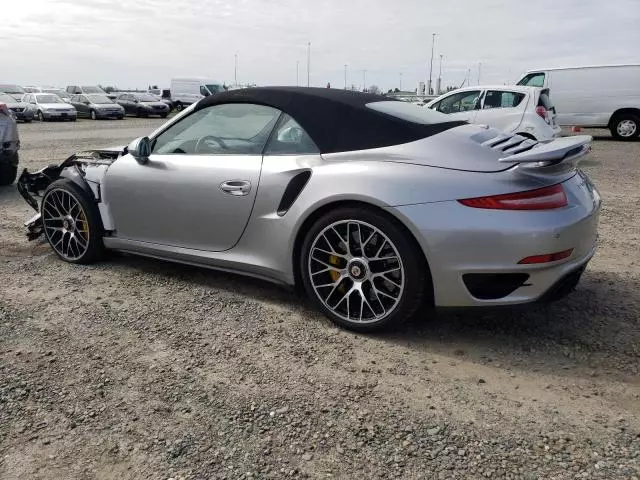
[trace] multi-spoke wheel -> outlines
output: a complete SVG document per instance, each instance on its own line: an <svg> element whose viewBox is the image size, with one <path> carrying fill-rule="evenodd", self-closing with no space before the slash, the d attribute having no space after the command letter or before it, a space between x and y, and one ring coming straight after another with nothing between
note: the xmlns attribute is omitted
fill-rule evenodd
<svg viewBox="0 0 640 480"><path fill-rule="evenodd" d="M401 321L412 315L420 303L429 278L428 269L421 254L409 235L384 215L373 210L356 208L345 208L324 216L311 229L304 244L302 270L305 286L309 294L331 319L344 326L361 331L370 330Z"/></svg>
<svg viewBox="0 0 640 480"><path fill-rule="evenodd" d="M616 116L611 125L611 133L616 139L628 141L633 140L639 136L640 136L640 117L628 113L624 113Z"/></svg>
<svg viewBox="0 0 640 480"><path fill-rule="evenodd" d="M103 249L102 238L102 226L95 203L88 199L86 193L72 181L67 179L61 179L51 184L44 193L41 206L41 214L45 235L49 243L57 255L64 260L73 263L88 263L98 258Z"/></svg>

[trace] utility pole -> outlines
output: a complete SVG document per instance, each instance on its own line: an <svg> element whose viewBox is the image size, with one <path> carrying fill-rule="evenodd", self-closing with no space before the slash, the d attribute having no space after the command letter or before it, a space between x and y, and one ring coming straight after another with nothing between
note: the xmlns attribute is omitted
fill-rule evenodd
<svg viewBox="0 0 640 480"><path fill-rule="evenodd" d="M403 75L402 71L399 75L400 79L400 83L399 90L402 91L402 79Z"/></svg>
<svg viewBox="0 0 640 480"><path fill-rule="evenodd" d="M366 91L366 74L367 70L363 69L363 92Z"/></svg>
<svg viewBox="0 0 640 480"><path fill-rule="evenodd" d="M442 82L442 64L443 54L440 54L439 73L439 74L436 86L436 94L439 95L441 94Z"/></svg>
<svg viewBox="0 0 640 480"><path fill-rule="evenodd" d="M427 94L431 96L432 80L433 56L434 56L434 48L436 33L432 33L432 46L431 53L430 68L429 73L428 90Z"/></svg>
<svg viewBox="0 0 640 480"><path fill-rule="evenodd" d="M478 85L480 85L481 72L481 68L482 64L483 63L479 62L478 67Z"/></svg>
<svg viewBox="0 0 640 480"><path fill-rule="evenodd" d="M308 42L307 55L307 87L310 87L310 50L311 42Z"/></svg>
<svg viewBox="0 0 640 480"><path fill-rule="evenodd" d="M296 86L299 86L299 60L297 60L296 63Z"/></svg>
<svg viewBox="0 0 640 480"><path fill-rule="evenodd" d="M344 64L344 89L347 90L347 69L348 65L346 64Z"/></svg>
<svg viewBox="0 0 640 480"><path fill-rule="evenodd" d="M234 74L234 84L237 88L238 84L237 79L238 61L238 56L237 52L234 56L235 63Z"/></svg>

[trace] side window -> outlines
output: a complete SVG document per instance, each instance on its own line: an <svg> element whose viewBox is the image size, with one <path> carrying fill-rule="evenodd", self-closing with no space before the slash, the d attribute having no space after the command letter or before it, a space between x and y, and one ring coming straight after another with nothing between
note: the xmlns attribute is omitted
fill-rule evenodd
<svg viewBox="0 0 640 480"><path fill-rule="evenodd" d="M515 92L501 91L487 91L484 100L483 109L506 108L512 108L517 106L521 103L525 96L524 94Z"/></svg>
<svg viewBox="0 0 640 480"><path fill-rule="evenodd" d="M200 94L204 96L208 96L210 94L208 90L204 87L206 86L201 85L200 88Z"/></svg>
<svg viewBox="0 0 640 480"><path fill-rule="evenodd" d="M533 73L524 77L518 84L519 85L527 86L542 87L544 86L545 77L545 73Z"/></svg>
<svg viewBox="0 0 640 480"><path fill-rule="evenodd" d="M476 109L481 91L468 91L454 94L442 100L441 101L437 111L448 114L468 111Z"/></svg>
<svg viewBox="0 0 640 480"><path fill-rule="evenodd" d="M293 118L286 114L284 114L278 124L265 149L265 155L319 154L319 150L311 138L306 132Z"/></svg>
<svg viewBox="0 0 640 480"><path fill-rule="evenodd" d="M151 153L162 155L170 154L213 155L262 154L263 150L271 132L280 116L280 111L270 107L252 104L222 104L205 108L194 112L173 125L156 137Z"/></svg>

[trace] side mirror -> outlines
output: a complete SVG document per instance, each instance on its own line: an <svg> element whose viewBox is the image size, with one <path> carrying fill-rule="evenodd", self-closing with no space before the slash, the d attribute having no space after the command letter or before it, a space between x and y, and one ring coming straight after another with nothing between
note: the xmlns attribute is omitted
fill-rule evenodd
<svg viewBox="0 0 640 480"><path fill-rule="evenodd" d="M151 145L150 141L148 137L139 137L131 142L128 147L128 153L132 155L138 162L142 164L146 164L151 153Z"/></svg>

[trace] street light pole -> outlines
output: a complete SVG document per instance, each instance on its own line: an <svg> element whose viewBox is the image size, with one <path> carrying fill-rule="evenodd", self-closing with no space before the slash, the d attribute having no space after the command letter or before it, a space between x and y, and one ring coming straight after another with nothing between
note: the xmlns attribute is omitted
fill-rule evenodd
<svg viewBox="0 0 640 480"><path fill-rule="evenodd" d="M234 74L234 84L237 88L238 85L237 80L238 60L238 56L237 52L234 56L235 63Z"/></svg>
<svg viewBox="0 0 640 480"><path fill-rule="evenodd" d="M348 65L346 64L344 64L344 89L347 90L347 69Z"/></svg>
<svg viewBox="0 0 640 480"><path fill-rule="evenodd" d="M436 33L432 33L432 47L431 52L430 69L429 73L428 90L427 94L431 96L432 80L432 74L433 62L434 48Z"/></svg>
<svg viewBox="0 0 640 480"><path fill-rule="evenodd" d="M402 91L402 80L403 74L401 71L400 76L400 83L399 90Z"/></svg>
<svg viewBox="0 0 640 480"><path fill-rule="evenodd" d="M310 50L311 42L308 42L307 61L307 87L310 87Z"/></svg>
<svg viewBox="0 0 640 480"><path fill-rule="evenodd" d="M363 69L363 92L366 91L366 74L367 70Z"/></svg>

